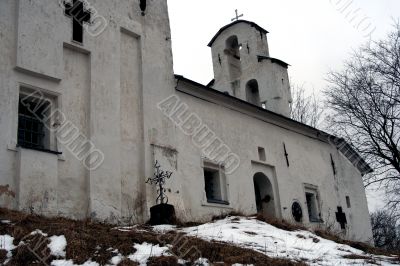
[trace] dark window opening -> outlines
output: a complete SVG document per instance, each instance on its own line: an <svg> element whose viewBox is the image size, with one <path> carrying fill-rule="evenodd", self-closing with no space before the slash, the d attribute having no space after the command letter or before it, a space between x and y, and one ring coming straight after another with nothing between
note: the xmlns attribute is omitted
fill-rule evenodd
<svg viewBox="0 0 400 266"><path fill-rule="evenodd" d="M80 43L83 43L83 28L80 24L75 22L75 20L74 19L73 28L73 40Z"/></svg>
<svg viewBox="0 0 400 266"><path fill-rule="evenodd" d="M240 56L241 45L239 43L237 36L233 36L229 37L226 41L226 46L224 50L224 52L227 58L228 68L229 66L230 82L234 82L241 78L240 77L242 72Z"/></svg>
<svg viewBox="0 0 400 266"><path fill-rule="evenodd" d="M348 196L346 196L346 200L347 208L351 208L351 204L350 197Z"/></svg>
<svg viewBox="0 0 400 266"><path fill-rule="evenodd" d="M145 14L145 13L147 6L147 1L145 0L140 0L140 7L142 16L146 15Z"/></svg>
<svg viewBox="0 0 400 266"><path fill-rule="evenodd" d="M266 153L264 148L260 147L258 147L259 160L262 161L266 161Z"/></svg>
<svg viewBox="0 0 400 266"><path fill-rule="evenodd" d="M229 205L229 202L227 202L226 197L226 191L224 179L222 177L220 172L221 171L216 168L212 167L208 168L204 168L204 172L205 190L208 204L209 203L213 203L220 204Z"/></svg>
<svg viewBox="0 0 400 266"><path fill-rule="evenodd" d="M231 36L231 37L227 39L225 53L233 57L238 60L240 60L240 50L242 49L242 45L240 45L238 40L237 36Z"/></svg>
<svg viewBox="0 0 400 266"><path fill-rule="evenodd" d="M73 40L80 43L83 43L83 24L86 23L90 23L91 17L91 12L88 10L86 10L84 2L80 0L74 0L70 3L64 2L65 11L65 15L72 18L73 24Z"/></svg>
<svg viewBox="0 0 400 266"><path fill-rule="evenodd" d="M46 102L36 99L29 99L26 97L21 96L19 101L18 120L18 145L22 147L28 148L41 149L48 149L49 146L46 140L46 126L44 121L46 113L49 109L50 103L46 101Z"/></svg>
<svg viewBox="0 0 400 266"><path fill-rule="evenodd" d="M217 170L212 170L206 169L204 170L205 186L207 200L217 200L222 201L220 189L219 174Z"/></svg>
<svg viewBox="0 0 400 266"><path fill-rule="evenodd" d="M246 99L248 102L253 104L259 106L261 105L259 91L259 86L257 80L253 80L255 79L251 80L246 84Z"/></svg>
<svg viewBox="0 0 400 266"><path fill-rule="evenodd" d="M303 217L303 212L301 206L298 202L294 202L292 205L292 215L296 222L301 222Z"/></svg>
<svg viewBox="0 0 400 266"><path fill-rule="evenodd" d="M330 154L331 162L332 170L335 177L337 174L337 172L335 162L333 158L332 154Z"/></svg>
<svg viewBox="0 0 400 266"><path fill-rule="evenodd" d="M307 206L309 218L310 222L318 222L320 221L319 217L317 199L316 194L307 192L306 195Z"/></svg>

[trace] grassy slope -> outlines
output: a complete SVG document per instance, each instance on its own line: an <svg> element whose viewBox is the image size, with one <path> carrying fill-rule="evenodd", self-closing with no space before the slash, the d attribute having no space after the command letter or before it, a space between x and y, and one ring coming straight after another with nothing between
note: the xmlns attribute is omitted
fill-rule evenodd
<svg viewBox="0 0 400 266"><path fill-rule="evenodd" d="M180 254L182 259L189 261L195 261L200 257L206 258L212 263L221 262L216 265L231 265L235 263L259 265L307 265L301 261L295 262L283 259L271 258L253 250L241 248L224 243L204 241L198 238L184 236L172 231L161 235L153 231L151 227L144 225L138 226L128 230L116 230L114 226L106 224L96 223L89 221L75 221L63 218L46 218L4 209L0 209L0 220L10 220L10 224L0 224L0 235L9 235L14 237L14 246L18 245L22 239L27 243L31 240L25 236L38 229L50 236L57 235L63 235L67 238L66 259L73 260L75 264L82 264L90 259L102 265L109 263L110 259L117 254L111 252L116 249L124 256L128 256L136 251L133 246L137 244L147 243L161 246L172 245L170 249L173 254ZM25 245L21 245L12 251L13 255L11 261L6 265L38 265L36 257L32 255ZM373 254L385 254L385 252L372 248L363 244L341 240L324 232L319 232L320 236L354 247ZM148 265L178 265L176 257L158 257L149 259ZM302 229L280 221L268 221L271 225L290 231ZM0 265L6 260L6 253L0 249ZM124 259L119 265L137 265L137 263ZM192 247L196 247L199 252L189 252ZM50 264L54 257L49 257L46 262ZM44 252L50 255L50 249Z"/></svg>

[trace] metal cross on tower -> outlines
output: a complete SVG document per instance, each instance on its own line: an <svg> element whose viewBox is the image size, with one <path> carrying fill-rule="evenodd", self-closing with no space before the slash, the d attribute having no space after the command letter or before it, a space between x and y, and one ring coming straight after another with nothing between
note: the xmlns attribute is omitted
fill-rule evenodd
<svg viewBox="0 0 400 266"><path fill-rule="evenodd" d="M235 11L236 16L235 14L235 18L231 19L231 21L235 21L236 19L236 21L240 19L238 18L245 16L242 14L239 15L237 8Z"/></svg>

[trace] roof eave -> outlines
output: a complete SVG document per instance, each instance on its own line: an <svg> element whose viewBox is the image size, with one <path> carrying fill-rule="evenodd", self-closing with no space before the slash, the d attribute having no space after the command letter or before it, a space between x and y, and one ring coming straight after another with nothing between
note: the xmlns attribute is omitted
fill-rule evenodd
<svg viewBox="0 0 400 266"><path fill-rule="evenodd" d="M261 32L262 32L265 34L269 33L269 32L257 24L253 22L245 20L237 20L221 28L211 40L208 44L209 47L211 47L215 41L219 36L219 35L227 29L239 23L246 23L254 27Z"/></svg>

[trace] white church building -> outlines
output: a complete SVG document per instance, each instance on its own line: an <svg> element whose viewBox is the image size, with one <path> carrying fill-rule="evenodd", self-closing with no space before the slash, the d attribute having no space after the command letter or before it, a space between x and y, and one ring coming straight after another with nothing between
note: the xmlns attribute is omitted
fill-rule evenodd
<svg viewBox="0 0 400 266"><path fill-rule="evenodd" d="M328 226L341 230L348 239L368 242L373 238L362 176L373 170L344 140L290 119L291 94L288 75L288 64L270 56L266 30L254 22L238 20L220 29L210 42L215 79L206 86L174 74L167 0L121 0L115 1L85 0L58 1L0 0L0 207L9 208L51 216L62 216L78 219L90 218L115 223L140 223L149 220L149 209L156 204L157 190L145 182L155 171L154 166L157 160L163 170L172 172L171 178L166 181L166 194L180 221L206 221L217 215L239 211L246 215L262 213L266 216L304 225L311 228Z"/></svg>

